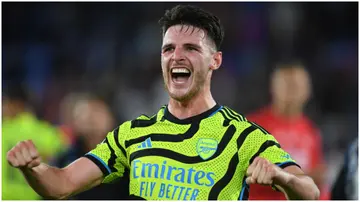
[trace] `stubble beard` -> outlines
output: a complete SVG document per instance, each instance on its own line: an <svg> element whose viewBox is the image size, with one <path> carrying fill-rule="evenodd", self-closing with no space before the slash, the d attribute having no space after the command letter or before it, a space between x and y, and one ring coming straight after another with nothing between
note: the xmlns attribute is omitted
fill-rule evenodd
<svg viewBox="0 0 360 202"><path fill-rule="evenodd" d="M207 72L203 71L205 72L194 73L193 78L194 78L193 82L190 87L190 88L187 93L180 95L175 94L177 93L171 93L169 89L168 83L171 82L169 77L163 73L164 85L166 90L171 98L179 102L186 102L197 95L203 88L205 84L207 76Z"/></svg>

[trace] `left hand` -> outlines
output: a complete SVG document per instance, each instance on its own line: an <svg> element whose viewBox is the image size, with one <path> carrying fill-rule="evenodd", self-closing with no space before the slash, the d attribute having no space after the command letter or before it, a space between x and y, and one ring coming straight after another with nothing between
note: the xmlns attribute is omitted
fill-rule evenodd
<svg viewBox="0 0 360 202"><path fill-rule="evenodd" d="M246 182L248 185L253 184L268 185L272 185L277 182L279 178L281 178L282 174L284 171L280 168L277 165L273 164L266 159L261 157L256 157L252 163L248 168L246 173L247 179L246 177Z"/></svg>

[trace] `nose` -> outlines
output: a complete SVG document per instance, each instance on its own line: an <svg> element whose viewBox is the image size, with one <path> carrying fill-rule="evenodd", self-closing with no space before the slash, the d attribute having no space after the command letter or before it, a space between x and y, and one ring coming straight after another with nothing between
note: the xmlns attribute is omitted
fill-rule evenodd
<svg viewBox="0 0 360 202"><path fill-rule="evenodd" d="M180 48L176 47L173 53L173 60L177 61L181 61L185 59L184 54L184 50L183 52L182 48Z"/></svg>

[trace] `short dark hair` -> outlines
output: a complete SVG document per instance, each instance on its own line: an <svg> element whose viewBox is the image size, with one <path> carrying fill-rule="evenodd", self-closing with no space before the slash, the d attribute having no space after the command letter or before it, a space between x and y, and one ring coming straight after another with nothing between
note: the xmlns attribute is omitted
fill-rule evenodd
<svg viewBox="0 0 360 202"><path fill-rule="evenodd" d="M189 5L178 5L166 11L163 17L159 20L159 24L161 27L163 36L169 27L180 24L183 25L188 25L199 28L204 30L208 36L212 39L216 46L217 51L218 49L219 51L224 37L224 30L220 22L219 18L211 13L204 10L195 6Z"/></svg>

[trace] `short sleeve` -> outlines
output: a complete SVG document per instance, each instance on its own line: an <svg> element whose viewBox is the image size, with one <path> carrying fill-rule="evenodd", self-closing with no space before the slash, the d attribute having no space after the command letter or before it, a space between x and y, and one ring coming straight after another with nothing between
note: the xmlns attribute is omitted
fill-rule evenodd
<svg viewBox="0 0 360 202"><path fill-rule="evenodd" d="M85 157L91 160L100 168L104 175L103 183L109 183L118 178L122 177L125 171L128 166L127 161L127 156L126 151L123 146L120 142L119 137L121 138L124 134L121 134L120 128L116 128L116 129L108 133L105 139L92 150L85 155Z"/></svg>
<svg viewBox="0 0 360 202"><path fill-rule="evenodd" d="M296 162L290 155L289 153L282 149L280 145L272 135L268 134L263 142L260 147L258 151L260 151L259 156L264 158L268 160L272 163L278 165L279 167L284 168L291 165L295 165L299 167L300 167Z"/></svg>
<svg viewBox="0 0 360 202"><path fill-rule="evenodd" d="M292 165L296 165L296 166L300 167L296 162L290 155L290 154L281 148L281 146L275 138L263 128L255 123L251 123L253 127L257 128L248 136L249 146L251 151L251 155L249 160L249 164L253 163L252 162L257 156L262 157L268 160L272 163L277 165L282 168Z"/></svg>

